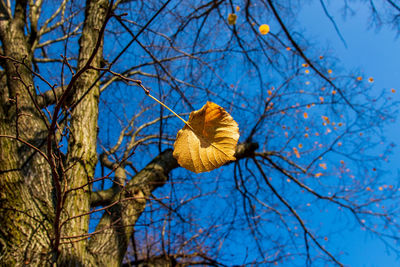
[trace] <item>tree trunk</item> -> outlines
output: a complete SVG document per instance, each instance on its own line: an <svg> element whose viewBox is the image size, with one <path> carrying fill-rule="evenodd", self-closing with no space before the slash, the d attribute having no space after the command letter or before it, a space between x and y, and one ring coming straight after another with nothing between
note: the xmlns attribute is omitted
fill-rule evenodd
<svg viewBox="0 0 400 267"><path fill-rule="evenodd" d="M0 87L2 97L0 106L0 165L0 228L0 253L2 263L7 266L16 266L24 264L38 264L49 259L51 250L50 240L53 209L53 202L50 169L44 157L37 150L45 151L44 141L46 137L46 120L35 106L34 101L36 95L31 71L23 65L11 60L3 60L2 65L6 74L2 76ZM4 55L25 64L31 67L31 58L29 46L24 33L24 28L26 17L26 1L18 1L15 8L14 18L0 21L0 35Z"/></svg>
<svg viewBox="0 0 400 267"><path fill-rule="evenodd" d="M0 63L5 70L1 78L0 129L0 210L0 258L3 265L16 266L26 264L41 266L49 265L56 260L60 265L91 265L93 257L88 254L86 238L77 243L75 238L69 239L64 237L82 236L88 233L89 217L80 215L89 211L89 187L72 190L87 183L94 175L94 171L97 161L96 151L99 86L94 83L98 76L98 71L90 69L82 74L75 82L70 99L72 103L78 103L71 113L68 153L66 164L68 172L64 174L62 187L71 192L61 198L56 198L50 166L46 160L46 141L48 133L47 122L36 102L36 94L33 77L29 39L25 34L27 1L19 0L16 4L13 18L0 20L0 34L4 58ZM108 5L107 0L87 0L85 18L79 53L78 69L85 65L96 46L100 30L104 23ZM58 231L54 228L57 200L65 203L62 210L60 223L56 224ZM99 68L102 57L102 42L90 65ZM61 237L60 246L54 252L55 240ZM61 233L57 238L56 233ZM92 89L87 91L93 85Z"/></svg>
<svg viewBox="0 0 400 267"><path fill-rule="evenodd" d="M89 230L89 215L80 216L90 211L90 205L89 201L90 193L90 186L87 185L94 176L95 167L97 162L97 128L99 93L99 83L95 81L99 75L99 70L89 69L78 78L74 85L70 99L68 103L74 106L71 112L69 140L68 147L67 163L66 167L68 171L65 175L65 179L64 183L71 191L65 195L62 217L62 222L61 234L62 238L61 242L59 263L66 266L87 266L93 264L91 255L88 254L87 245L87 239L85 236ZM78 64L78 70L83 69L90 59L89 65L99 69L102 58L102 40L103 36L100 36L100 30L105 22L108 9L108 0L86 0L85 20L82 33L79 43L80 46ZM95 53L94 57L91 56Z"/></svg>

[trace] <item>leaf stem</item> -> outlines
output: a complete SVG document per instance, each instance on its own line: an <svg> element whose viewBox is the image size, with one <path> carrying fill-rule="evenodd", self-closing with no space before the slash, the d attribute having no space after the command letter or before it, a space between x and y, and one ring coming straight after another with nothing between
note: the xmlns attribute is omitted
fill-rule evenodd
<svg viewBox="0 0 400 267"><path fill-rule="evenodd" d="M171 112L177 117L181 120L187 125L190 127L190 126L187 121L186 121L171 109L163 103L156 98L150 94L148 93L147 95L161 105L167 109Z"/></svg>

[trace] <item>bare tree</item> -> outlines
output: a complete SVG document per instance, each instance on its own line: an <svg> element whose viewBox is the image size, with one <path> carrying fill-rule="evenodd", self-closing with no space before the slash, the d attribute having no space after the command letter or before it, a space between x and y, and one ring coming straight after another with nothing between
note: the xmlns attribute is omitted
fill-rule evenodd
<svg viewBox="0 0 400 267"><path fill-rule="evenodd" d="M380 132L384 124L394 118L397 105L385 91L378 97L361 73L348 73L335 67L337 60L314 46L304 36L291 31L299 5L297 1L250 0L237 2L220 0L198 1L148 1L96 0L76 1L16 0L12 2L1 0L0 5L0 80L1 100L0 109L0 260L4 266L122 266L248 265L271 264L301 260L308 264L328 261L340 265L340 250L326 242L341 227L356 225L374 234L395 251L399 228L396 212L397 186L383 183L380 163L385 161L393 145L385 143ZM172 154L173 141L182 124L167 109L150 99L152 94L184 117L209 100L223 106L239 124L241 138L236 150L236 160L210 173L196 175L179 167ZM344 218L344 223L333 229L315 222L317 211L334 209L335 213L326 216ZM381 0L380 4L392 9L386 15L394 24L398 23L399 9L395 2ZM370 2L372 15L376 17L382 13ZM262 24L269 24L272 32L259 31Z"/></svg>

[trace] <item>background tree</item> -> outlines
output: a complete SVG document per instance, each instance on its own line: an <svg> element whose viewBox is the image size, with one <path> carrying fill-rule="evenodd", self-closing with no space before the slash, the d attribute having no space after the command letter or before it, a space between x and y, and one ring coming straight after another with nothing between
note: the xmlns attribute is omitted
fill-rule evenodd
<svg viewBox="0 0 400 267"><path fill-rule="evenodd" d="M346 220L334 230L356 223L380 238L396 251L395 242L399 237L395 202L398 189L395 185L381 185L380 163L390 151L391 146L375 148L383 141L379 129L393 117L396 106L384 92L377 97L361 73L348 73L334 66L338 61L292 30L300 3L296 1L110 1L104 0L70 1L20 0L11 2L2 0L0 4L1 73L0 136L0 224L0 259L4 265L110 266L152 264L156 266L204 264L214 266L287 262L332 262L340 265L340 251L324 243L332 230L315 220L317 211L327 210L327 224L337 218ZM237 160L210 173L196 175L180 168L172 155L172 144L183 123L147 96L149 92L184 116L210 100L224 107L239 124L241 138L236 153ZM378 3L390 11L382 15L371 0L371 14L398 24L399 7L392 1L383 0Z"/></svg>

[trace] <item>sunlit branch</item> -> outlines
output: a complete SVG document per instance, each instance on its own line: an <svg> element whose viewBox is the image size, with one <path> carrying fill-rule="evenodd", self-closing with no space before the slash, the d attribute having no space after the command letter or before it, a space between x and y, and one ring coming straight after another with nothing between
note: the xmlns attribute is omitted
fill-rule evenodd
<svg viewBox="0 0 400 267"><path fill-rule="evenodd" d="M61 37L53 39L48 40L42 43L37 44L35 48L36 49L45 47L58 42L64 41L73 36L76 36L81 34L81 32L77 31L81 28L82 24L82 23L78 25L72 30L72 31Z"/></svg>
<svg viewBox="0 0 400 267"><path fill-rule="evenodd" d="M3 1L5 0L1 0L0 3L0 13L4 15L5 19L9 20L12 16L11 10L11 6L9 2L9 0L7 4Z"/></svg>
<svg viewBox="0 0 400 267"><path fill-rule="evenodd" d="M60 26L64 23L64 15L66 4L70 1L68 0L63 0L57 10L54 11L51 15L43 24L40 30L38 35L40 36L49 32ZM60 22L56 23L50 27L49 28L47 27L61 12L61 15L62 13ZM72 18L72 15L71 17L66 20L68 20Z"/></svg>

